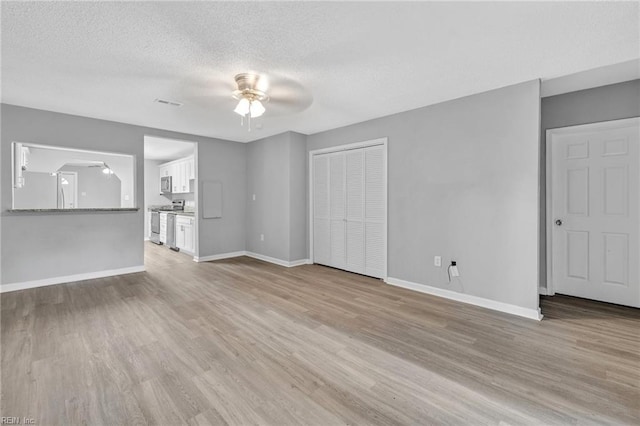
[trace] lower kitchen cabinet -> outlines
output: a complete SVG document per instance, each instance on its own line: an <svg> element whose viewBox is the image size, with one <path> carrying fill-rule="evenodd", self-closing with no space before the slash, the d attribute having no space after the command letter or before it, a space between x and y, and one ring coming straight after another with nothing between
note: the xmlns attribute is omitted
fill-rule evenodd
<svg viewBox="0 0 640 426"><path fill-rule="evenodd" d="M160 233L159 240L164 244L166 244L167 240L167 213L160 213Z"/></svg>
<svg viewBox="0 0 640 426"><path fill-rule="evenodd" d="M194 217L178 215L176 219L176 246L181 250L190 253L195 253L194 222Z"/></svg>

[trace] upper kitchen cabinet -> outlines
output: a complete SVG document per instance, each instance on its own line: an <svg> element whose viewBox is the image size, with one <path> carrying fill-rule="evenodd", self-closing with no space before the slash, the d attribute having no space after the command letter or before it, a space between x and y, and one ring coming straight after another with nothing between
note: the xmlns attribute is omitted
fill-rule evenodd
<svg viewBox="0 0 640 426"><path fill-rule="evenodd" d="M164 177L171 176L171 185L172 193L189 193L193 192L191 180L195 179L195 165L193 155L185 158L166 163L159 166L159 171L160 177Z"/></svg>

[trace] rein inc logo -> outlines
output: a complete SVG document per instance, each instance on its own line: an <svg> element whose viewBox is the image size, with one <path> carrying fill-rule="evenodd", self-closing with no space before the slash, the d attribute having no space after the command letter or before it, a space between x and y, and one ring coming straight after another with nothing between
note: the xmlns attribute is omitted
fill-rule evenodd
<svg viewBox="0 0 640 426"><path fill-rule="evenodd" d="M36 423L34 418L28 417L15 417L4 416L0 417L0 425L35 425Z"/></svg>

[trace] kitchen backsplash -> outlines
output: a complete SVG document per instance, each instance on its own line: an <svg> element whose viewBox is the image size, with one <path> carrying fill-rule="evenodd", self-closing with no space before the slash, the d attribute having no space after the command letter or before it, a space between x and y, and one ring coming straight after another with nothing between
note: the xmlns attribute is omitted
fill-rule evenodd
<svg viewBox="0 0 640 426"><path fill-rule="evenodd" d="M195 201L193 200L185 200L184 211L187 212L191 212L195 211Z"/></svg>

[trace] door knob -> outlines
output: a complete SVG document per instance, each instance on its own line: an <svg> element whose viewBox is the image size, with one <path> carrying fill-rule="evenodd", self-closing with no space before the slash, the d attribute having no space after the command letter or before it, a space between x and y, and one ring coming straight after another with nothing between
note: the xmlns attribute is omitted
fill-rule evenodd
<svg viewBox="0 0 640 426"><path fill-rule="evenodd" d="M561 226L563 222L561 221L563 220L557 219L555 222L555 223L557 226Z"/></svg>

